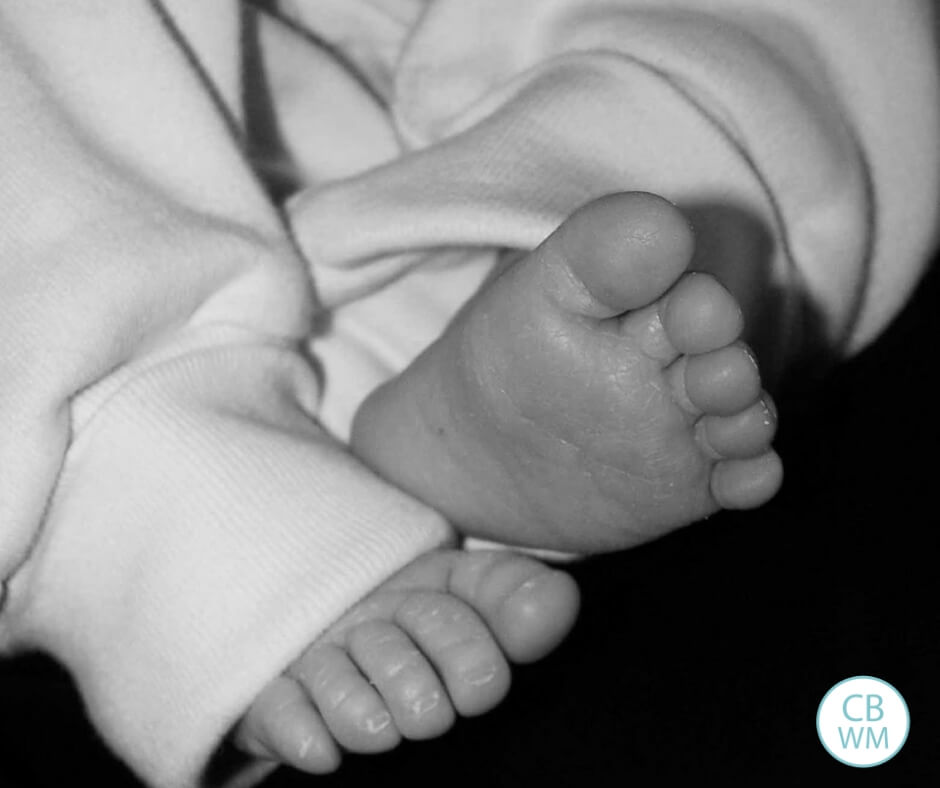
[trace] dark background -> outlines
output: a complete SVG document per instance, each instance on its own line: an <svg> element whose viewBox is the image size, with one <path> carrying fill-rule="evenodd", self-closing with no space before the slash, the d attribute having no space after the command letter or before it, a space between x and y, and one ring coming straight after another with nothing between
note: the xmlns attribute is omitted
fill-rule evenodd
<svg viewBox="0 0 940 788"><path fill-rule="evenodd" d="M658 785L720 782L727 785L801 784L915 786L940 785L940 631L937 516L940 412L933 383L937 354L940 277L935 265L906 311L875 346L839 369L816 394L783 402L779 447L789 472L783 493L763 510L744 514L724 513L647 547L583 563L573 569L583 589L583 614L573 636L559 652L538 665L517 670L509 701L485 718L460 722L451 734L435 742L404 746L389 756L348 759L338 776L318 780L282 771L269 782L270 788L374 785L387 780L417 788L471 782L480 786ZM0 665L0 788L47 788L76 785L129 788L138 785L104 750L84 721L77 698L62 673L41 658L25 658ZM854 769L836 762L822 749L815 731L815 710L826 691L839 680L858 674L875 675L893 684L907 699L913 723L907 744L892 761L871 769Z"/></svg>

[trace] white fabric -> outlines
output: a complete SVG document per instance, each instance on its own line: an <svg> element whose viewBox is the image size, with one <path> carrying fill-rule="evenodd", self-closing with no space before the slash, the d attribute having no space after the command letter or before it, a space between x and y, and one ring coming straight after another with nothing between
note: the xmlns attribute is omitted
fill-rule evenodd
<svg viewBox="0 0 940 788"><path fill-rule="evenodd" d="M6 590L0 623L4 647L48 649L75 675L93 719L116 751L153 786L191 786L218 740L264 684L350 604L415 556L450 538L440 517L371 476L329 433L342 437L361 398L429 342L484 276L498 248L531 248L590 197L623 188L660 192L688 209L722 205L751 217L769 232L771 277L782 288L804 287L819 305L829 338L851 352L871 341L906 300L934 240L938 194L938 83L929 3L869 0L294 0L281 11L314 39L271 21L259 25L259 63L281 142L307 188L286 204L290 235L240 151L253 120L243 103L241 8L224 0L6 0L0 7L0 567ZM300 347L311 331L324 387Z"/></svg>
<svg viewBox="0 0 940 788"><path fill-rule="evenodd" d="M360 164L347 160L343 177L309 189L290 204L292 222L325 303L341 307L338 333L317 348L332 360L330 342L387 345L386 327L403 321L396 309L402 293L359 300L445 248L533 247L577 207L594 196L621 189L660 192L697 217L725 209L749 219L742 228L699 228L719 256L755 258L753 266L768 265L772 285L782 291L788 330L799 330L795 301L804 293L820 332L836 352L855 353L872 340L905 303L936 240L938 201L938 86L933 14L929 3L832 0L511 0L445 0L391 4L326 0L318 3L285 3L286 12L323 30L371 80L378 102L346 76L330 97L359 116L345 132L350 152L362 141ZM396 6L399 33L387 18L382 28L386 69L359 56L369 38L334 23L343 8L373 15L385 5ZM347 364L330 367L343 408L327 393L323 408L340 435L354 406L345 392L368 389L367 381L390 373L376 365L373 377L355 377ZM316 182L320 150L302 150L307 105L287 101L281 107L285 138L297 164ZM769 237L747 246L742 239L751 224ZM412 286L407 278L395 287L403 292ZM420 335L427 342L441 325ZM442 301L461 300L449 291Z"/></svg>
<svg viewBox="0 0 940 788"><path fill-rule="evenodd" d="M160 18L149 2L22 2L0 6L0 472L0 569L7 585L0 625L6 649L42 648L60 659L77 679L92 718L112 747L152 785L192 785L218 741L263 687L342 612L397 569L450 537L442 518L372 476L314 422L319 385L302 350L313 306L306 271L238 149L236 113L223 114L215 99L238 97L235 5L179 3L184 13ZM183 47L206 39L207 60L194 63Z"/></svg>

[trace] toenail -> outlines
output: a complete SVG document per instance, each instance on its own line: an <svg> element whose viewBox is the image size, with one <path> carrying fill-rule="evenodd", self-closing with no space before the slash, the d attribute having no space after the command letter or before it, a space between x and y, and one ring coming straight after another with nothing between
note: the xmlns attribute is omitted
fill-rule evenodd
<svg viewBox="0 0 940 788"><path fill-rule="evenodd" d="M361 726L364 731L371 735L377 734L388 727L391 723L391 716L388 711L384 711L363 719Z"/></svg>
<svg viewBox="0 0 940 788"><path fill-rule="evenodd" d="M389 666L385 673L385 678L393 678L407 669L413 668L422 655L418 649L408 649L401 654L400 660L396 663Z"/></svg>
<svg viewBox="0 0 940 788"><path fill-rule="evenodd" d="M515 593L530 593L536 589L540 581L539 577L533 577L519 585Z"/></svg>
<svg viewBox="0 0 940 788"><path fill-rule="evenodd" d="M738 344L739 349L740 349L753 366L755 370L759 371L759 365L756 356L748 345L744 344Z"/></svg>
<svg viewBox="0 0 940 788"><path fill-rule="evenodd" d="M479 666L463 674L462 679L464 682L474 687L479 687L491 683L497 675L499 671L499 667L495 664L488 664L490 665Z"/></svg>
<svg viewBox="0 0 940 788"><path fill-rule="evenodd" d="M775 424L778 418L778 413L774 402L767 394L761 399L760 404L763 415L763 422L765 426L771 426Z"/></svg>
<svg viewBox="0 0 940 788"><path fill-rule="evenodd" d="M420 717L425 715L437 708L440 703L441 697L439 691L434 691L413 701L409 708L412 714L416 717Z"/></svg>
<svg viewBox="0 0 940 788"><path fill-rule="evenodd" d="M515 604L529 605L531 600L538 597L537 592L538 587L541 583L541 575L536 575L521 583L504 599L503 604L505 605L511 602Z"/></svg>
<svg viewBox="0 0 940 788"><path fill-rule="evenodd" d="M303 739L298 749L298 757L303 760L307 755L315 741L315 736L311 735Z"/></svg>
<svg viewBox="0 0 940 788"><path fill-rule="evenodd" d="M770 427L774 425L775 421L774 415L766 405L762 401L761 405L762 411L762 422L763 426Z"/></svg>

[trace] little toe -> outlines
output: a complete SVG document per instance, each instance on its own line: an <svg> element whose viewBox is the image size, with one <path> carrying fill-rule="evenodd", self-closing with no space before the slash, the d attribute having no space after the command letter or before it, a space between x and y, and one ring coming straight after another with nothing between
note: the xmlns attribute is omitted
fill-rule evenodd
<svg viewBox="0 0 940 788"><path fill-rule="evenodd" d="M623 193L605 196L589 203L572 214L536 251L535 260L539 265L546 294L565 310L589 317L604 319L650 304L666 291L686 269L692 257L694 243L691 228L679 210L661 197L644 193Z"/></svg>
<svg viewBox="0 0 940 788"><path fill-rule="evenodd" d="M326 774L336 770L341 762L341 755L324 721L312 704L310 698L298 682L286 675L274 680L257 699L236 731L234 742L238 748L253 756L272 759L312 774Z"/></svg>
<svg viewBox="0 0 940 788"><path fill-rule="evenodd" d="M700 273L688 273L679 280L661 302L660 313L663 326L672 344L682 354L702 354L722 348L738 339L743 329L743 316L739 305L730 292L711 275Z"/></svg>
<svg viewBox="0 0 940 788"><path fill-rule="evenodd" d="M311 648L290 669L291 675L303 685L315 704L328 728L340 745L351 752L364 753L382 752L394 748L400 742L400 735L382 698L341 647L330 644L318 644Z"/></svg>
<svg viewBox="0 0 940 788"><path fill-rule="evenodd" d="M455 720L455 713L443 686L432 666L408 635L398 626L388 621L374 620L357 626L348 633L347 640L350 655L382 696L398 730L405 738L419 740L440 736L452 726Z"/></svg>
<svg viewBox="0 0 940 788"><path fill-rule="evenodd" d="M400 607L396 615L396 621L410 636L433 665L446 686L451 701L460 715L473 716L490 710L505 697L510 685L510 668L489 630L474 610L456 597L445 594L424 593L414 595Z"/></svg>
<svg viewBox="0 0 940 788"><path fill-rule="evenodd" d="M761 394L761 380L756 361L748 348L739 342L717 350L694 356L684 356L669 368L672 382L681 389L680 399L684 398L699 412L722 416L733 415L757 402Z"/></svg>
<svg viewBox="0 0 940 788"><path fill-rule="evenodd" d="M510 660L520 664L536 661L554 649L570 631L577 617L580 601L577 585L567 573L552 569L536 560L509 551L481 551L465 554L464 559L456 564L451 575L450 589L479 612Z"/></svg>
<svg viewBox="0 0 940 788"><path fill-rule="evenodd" d="M744 459L758 456L767 451L774 437L777 426L777 413L768 393L764 392L758 402L731 416L704 415L696 424L696 433L701 444L714 458Z"/></svg>
<svg viewBox="0 0 940 788"><path fill-rule="evenodd" d="M782 463L777 453L771 450L758 457L747 459L722 460L716 463L711 473L710 487L712 495L716 502L725 509L751 509L762 505L772 498L782 485L783 475Z"/></svg>

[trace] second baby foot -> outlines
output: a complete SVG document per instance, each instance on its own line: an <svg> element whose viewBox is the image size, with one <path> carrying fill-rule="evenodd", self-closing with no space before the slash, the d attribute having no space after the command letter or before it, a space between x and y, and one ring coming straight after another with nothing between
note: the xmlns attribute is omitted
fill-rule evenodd
<svg viewBox="0 0 940 788"><path fill-rule="evenodd" d="M529 558L506 551L470 551L438 550L421 556L372 592L316 640L284 673L266 686L234 731L233 740L239 750L263 759L278 761L311 773L326 773L337 769L343 752L374 753L393 749L402 738L421 740L443 735L458 715L473 716L487 711L504 699L510 680L508 662L525 663L539 659L556 646L572 627L579 605L578 590L570 576Z"/></svg>
<svg viewBox="0 0 940 788"><path fill-rule="evenodd" d="M775 494L782 481L781 462L770 446L777 420L751 351L739 339L743 328L740 308L729 292L708 274L686 272L695 246L689 225L671 204L651 194L609 195L578 210L540 247L493 278L456 317L444 334L400 375L373 393L360 410L353 428L353 450L379 473L441 511L465 533L506 543L581 552L619 549L642 543L723 508L742 509L759 506Z"/></svg>

